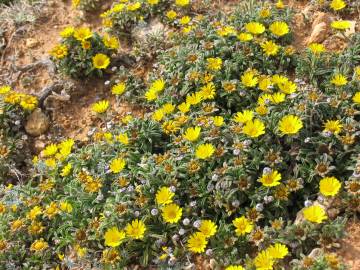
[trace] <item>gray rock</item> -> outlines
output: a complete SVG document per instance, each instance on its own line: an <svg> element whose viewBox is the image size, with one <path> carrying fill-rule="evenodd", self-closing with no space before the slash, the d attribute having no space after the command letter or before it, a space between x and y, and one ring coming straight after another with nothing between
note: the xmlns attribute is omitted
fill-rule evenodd
<svg viewBox="0 0 360 270"><path fill-rule="evenodd" d="M48 130L49 126L49 118L42 112L40 108L37 108L30 114L25 125L25 129L28 134L35 137L45 133Z"/></svg>

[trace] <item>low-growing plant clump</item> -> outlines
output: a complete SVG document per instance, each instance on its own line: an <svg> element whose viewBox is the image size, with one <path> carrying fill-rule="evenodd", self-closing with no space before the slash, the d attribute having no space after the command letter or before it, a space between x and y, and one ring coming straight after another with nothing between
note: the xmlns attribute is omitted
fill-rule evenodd
<svg viewBox="0 0 360 270"><path fill-rule="evenodd" d="M120 120L113 115L109 100L100 100L91 105L92 112L101 124L92 134L88 144L80 146L71 138L49 143L33 160L33 175L26 184L2 187L0 191L0 261L9 269L67 269L73 268L130 269L140 265L145 269L181 269L193 267L198 258L211 264L205 269L248 270L295 269L346 269L341 259L332 252L343 236L347 220L359 213L360 173L359 121L360 85L359 33L349 37L348 48L340 53L327 52L323 44L313 43L300 53L294 49L291 25L293 12L279 1L275 4L257 5L246 12L240 10L228 16L194 16L191 22L170 33L172 47L160 52L153 69L145 81L120 68L110 84L110 90L119 103L125 99L143 103L146 112L140 117L128 112ZM109 66L110 57L119 47L118 40L108 34L102 37L86 28L67 28L61 34L63 40L51 53L61 73L80 78L95 74ZM142 8L159 11L155 5L169 5L168 1L122 1L113 5L111 12L119 13L124 21L110 20L119 29L140 19ZM350 25L344 20L334 20L332 29L342 34ZM189 5L190 1L174 1L178 8ZM140 12L129 19L126 14L130 12ZM315 257L316 248L322 248Z"/></svg>

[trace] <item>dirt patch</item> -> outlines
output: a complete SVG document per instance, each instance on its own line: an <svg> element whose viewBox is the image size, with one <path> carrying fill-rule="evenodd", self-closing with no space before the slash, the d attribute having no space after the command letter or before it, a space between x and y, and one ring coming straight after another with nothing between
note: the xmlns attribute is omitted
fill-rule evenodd
<svg viewBox="0 0 360 270"><path fill-rule="evenodd" d="M348 224L347 229L347 237L341 241L341 249L337 252L340 256L345 262L349 267L349 270L359 270L360 268L360 222L358 221L353 221Z"/></svg>

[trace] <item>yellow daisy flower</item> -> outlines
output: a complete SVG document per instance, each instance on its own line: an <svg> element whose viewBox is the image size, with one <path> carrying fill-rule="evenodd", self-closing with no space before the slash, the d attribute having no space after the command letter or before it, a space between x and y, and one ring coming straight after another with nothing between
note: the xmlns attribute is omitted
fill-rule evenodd
<svg viewBox="0 0 360 270"><path fill-rule="evenodd" d="M199 228L199 231L207 238L212 236L215 235L215 234L217 230L217 226L213 221L209 220L203 220L202 219L201 224Z"/></svg>
<svg viewBox="0 0 360 270"><path fill-rule="evenodd" d="M92 60L94 68L99 69L105 69L109 66L110 62L110 58L106 55L101 53L97 54L92 58Z"/></svg>
<svg viewBox="0 0 360 270"><path fill-rule="evenodd" d="M104 100L97 102L91 105L92 109L95 113L101 114L105 112L106 112L109 107L109 102L107 100Z"/></svg>
<svg viewBox="0 0 360 270"><path fill-rule="evenodd" d="M183 136L186 140L187 140L192 142L197 140L198 139L200 135L201 129L200 127L190 127L189 129L188 127Z"/></svg>
<svg viewBox="0 0 360 270"><path fill-rule="evenodd" d="M125 237L125 232L121 231L119 231L117 227L113 227L106 230L104 237L106 246L115 247L119 246Z"/></svg>
<svg viewBox="0 0 360 270"><path fill-rule="evenodd" d="M281 175L277 170L272 170L272 171L268 173L265 173L257 180L263 184L263 186L270 187L271 187L275 186L280 185Z"/></svg>
<svg viewBox="0 0 360 270"><path fill-rule="evenodd" d="M233 220L232 222L236 229L235 230L236 235L238 236L242 236L252 231L254 226L253 223L244 216L242 216Z"/></svg>
<svg viewBox="0 0 360 270"><path fill-rule="evenodd" d="M215 151L215 147L211 144L207 143L206 144L202 144L197 147L195 152L195 156L200 159L207 159L211 157Z"/></svg>
<svg viewBox="0 0 360 270"><path fill-rule="evenodd" d="M326 214L324 209L321 206L317 205L313 205L304 209L303 212L304 218L309 221L315 223L321 223L328 218Z"/></svg>
<svg viewBox="0 0 360 270"><path fill-rule="evenodd" d="M115 158L117 159L113 159L110 164L110 171L114 173L118 173L122 171L125 167L126 165L126 161L124 159L120 158Z"/></svg>
<svg viewBox="0 0 360 270"><path fill-rule="evenodd" d="M208 242L206 238L203 233L199 232L196 232L190 236L187 242L187 248L191 251L195 253L201 253L205 251L206 246Z"/></svg>
<svg viewBox="0 0 360 270"><path fill-rule="evenodd" d="M278 21L271 23L269 27L270 32L278 37L284 36L285 35L289 33L289 28L286 22Z"/></svg>
<svg viewBox="0 0 360 270"><path fill-rule="evenodd" d="M256 138L260 136L261 135L265 134L265 126L263 122L261 120L255 119L256 120L246 122L245 126L243 128L243 133L247 135L252 138Z"/></svg>
<svg viewBox="0 0 360 270"><path fill-rule="evenodd" d="M125 228L126 234L129 237L136 239L140 239L144 238L145 230L146 232L146 227L144 223L140 220L140 222L138 219L134 220L130 223L127 224Z"/></svg>
<svg viewBox="0 0 360 270"><path fill-rule="evenodd" d="M301 120L298 116L292 115L285 115L279 122L278 128L283 135L293 135L298 133L299 131L303 126L303 124Z"/></svg>
<svg viewBox="0 0 360 270"><path fill-rule="evenodd" d="M263 24L256 22L250 22L245 25L245 29L250 33L256 35L262 34L265 30L265 26Z"/></svg>
<svg viewBox="0 0 360 270"><path fill-rule="evenodd" d="M164 205L172 203L173 200L171 199L173 198L175 194L171 191L169 187L162 187L157 191L156 196L156 203L160 205Z"/></svg>
<svg viewBox="0 0 360 270"><path fill-rule="evenodd" d="M325 196L335 196L339 191L341 187L341 184L339 180L334 177L326 177L322 179L321 178L319 185L320 193Z"/></svg>
<svg viewBox="0 0 360 270"><path fill-rule="evenodd" d="M170 223L177 223L180 219L182 215L182 208L177 205L177 204L176 204L173 203L165 205L161 210L162 210L162 216L165 222Z"/></svg>

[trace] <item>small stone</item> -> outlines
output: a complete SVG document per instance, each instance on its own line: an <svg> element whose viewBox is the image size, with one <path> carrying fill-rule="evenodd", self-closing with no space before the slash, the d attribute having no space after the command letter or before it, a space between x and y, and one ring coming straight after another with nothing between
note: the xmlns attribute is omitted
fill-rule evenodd
<svg viewBox="0 0 360 270"><path fill-rule="evenodd" d="M37 108L30 114L25 125L25 129L28 134L35 137L45 133L48 130L49 126L49 120L47 116L42 112L40 108Z"/></svg>
<svg viewBox="0 0 360 270"><path fill-rule="evenodd" d="M28 38L27 40L26 38L25 44L27 48L33 48L39 45L40 42L37 40L33 38Z"/></svg>
<svg viewBox="0 0 360 270"><path fill-rule="evenodd" d="M330 15L326 13L322 12L320 12L316 14L312 24L312 27L311 34L307 41L307 44L316 43L320 43L324 41L328 35L330 31L330 26L332 19Z"/></svg>
<svg viewBox="0 0 360 270"><path fill-rule="evenodd" d="M344 34L346 37L350 37L352 35L356 32L356 21L349 21L350 25L350 28L345 31Z"/></svg>
<svg viewBox="0 0 360 270"><path fill-rule="evenodd" d="M162 34L167 32L165 25L158 20L156 19L155 19L151 21L145 26L140 26L135 28L133 32L134 39L141 43L146 41L148 36L151 35L158 34Z"/></svg>
<svg viewBox="0 0 360 270"><path fill-rule="evenodd" d="M323 250L320 248L315 248L309 253L308 257L313 258L311 259L315 259L319 257L323 254Z"/></svg>

